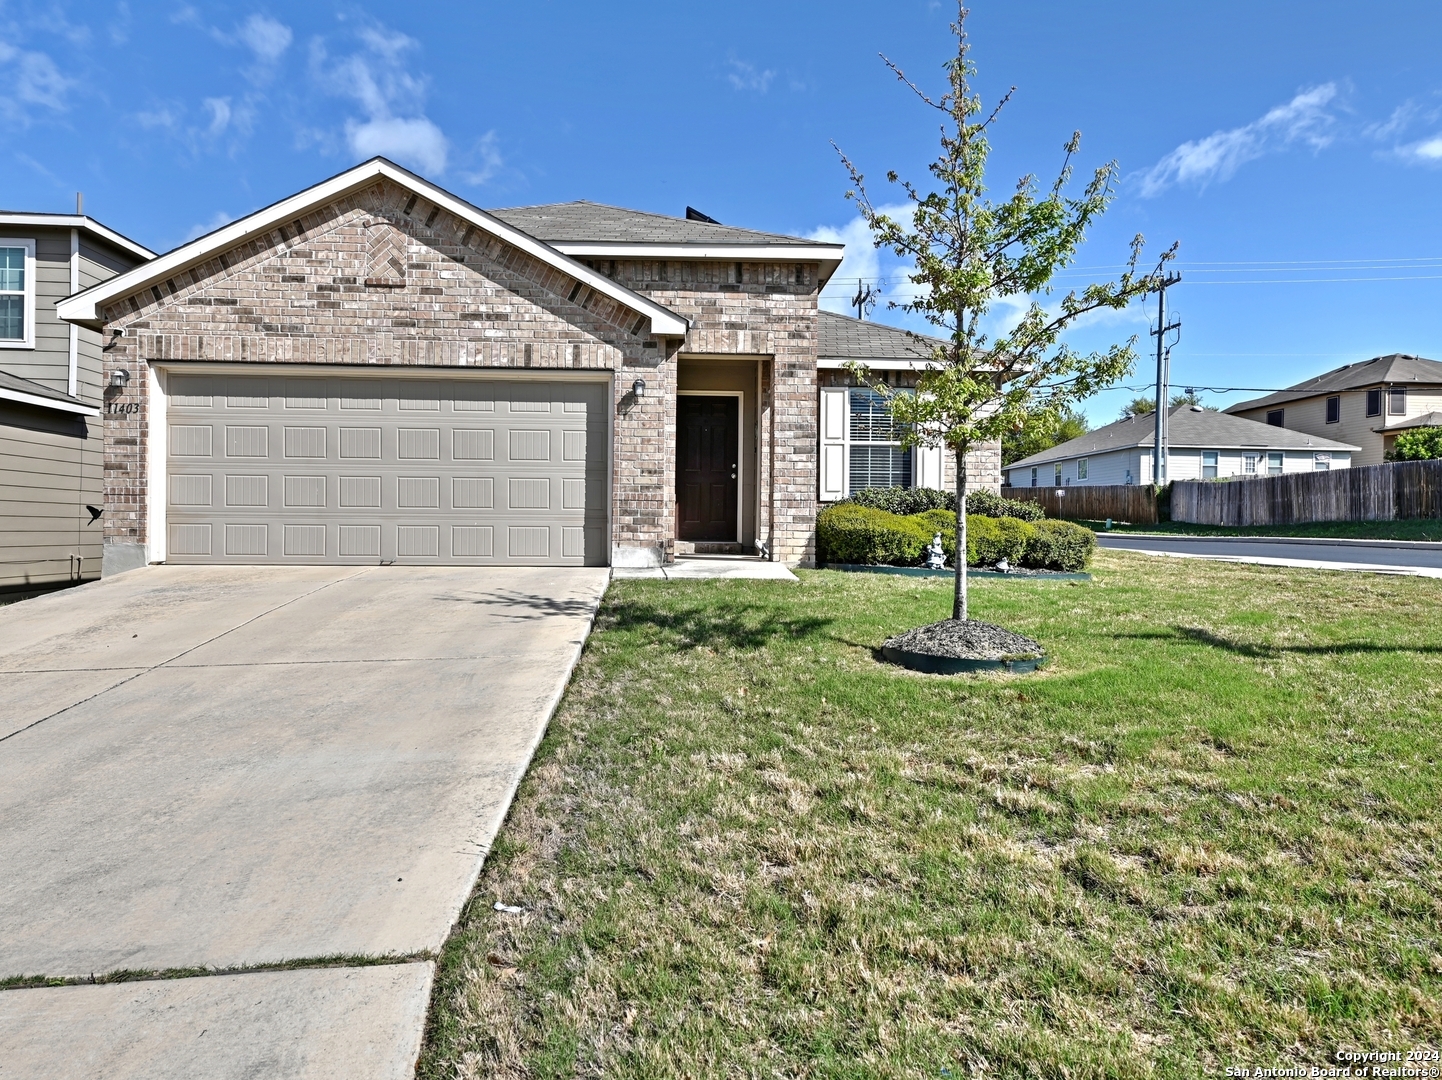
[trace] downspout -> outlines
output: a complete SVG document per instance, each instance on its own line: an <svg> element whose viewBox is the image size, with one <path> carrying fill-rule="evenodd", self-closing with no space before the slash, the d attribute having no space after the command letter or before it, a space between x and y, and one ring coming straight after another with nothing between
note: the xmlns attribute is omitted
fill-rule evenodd
<svg viewBox="0 0 1442 1080"><path fill-rule="evenodd" d="M77 324L72 322L69 326L68 379L68 392L71 397L77 396L78 382L78 360L79 328ZM80 291L79 236L78 228L71 228L70 233L70 257L69 261L70 283L70 296Z"/></svg>

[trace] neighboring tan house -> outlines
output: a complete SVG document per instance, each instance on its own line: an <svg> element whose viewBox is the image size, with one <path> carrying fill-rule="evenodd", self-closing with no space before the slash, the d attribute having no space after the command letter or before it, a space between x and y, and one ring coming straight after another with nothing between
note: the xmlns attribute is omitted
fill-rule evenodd
<svg viewBox="0 0 1442 1080"><path fill-rule="evenodd" d="M1358 447L1193 406L1174 406L1168 417L1168 475L1172 480L1229 479L1348 468ZM1006 484L1012 487L1052 487L1074 485L1123 485L1152 483L1155 416L1151 413L1130 416L1042 452L1019 460L1005 468Z"/></svg>
<svg viewBox="0 0 1442 1080"><path fill-rule="evenodd" d="M1320 436L1357 444L1360 449L1352 464L1364 467L1383 463L1399 432L1420 427L1442 426L1442 362L1404 354L1392 354L1340 367L1277 393L1232 405L1228 413Z"/></svg>
<svg viewBox="0 0 1442 1080"><path fill-rule="evenodd" d="M817 295L844 255L840 246L579 202L485 212L384 159L375 159L176 249L61 304L61 315L110 342L106 418L105 570L112 573L148 563L401 563L653 565L689 543L746 549L792 564L813 562L818 498Z"/></svg>
<svg viewBox="0 0 1442 1080"><path fill-rule="evenodd" d="M915 387L918 373L926 367L933 348L947 343L939 339L822 310L819 314L818 359L821 405L820 497L823 503L840 500L868 487L928 487L954 491L956 474L954 454L938 448L902 449L900 436L881 395L851 374L850 364L864 365L872 379L896 387ZM1000 485L1000 441L983 445L967 453L967 491L985 489L996 493Z"/></svg>
<svg viewBox="0 0 1442 1080"><path fill-rule="evenodd" d="M0 594L95 578L100 575L103 526L96 520L104 502L102 479L102 355L100 334L62 322L56 314L56 302L153 257L151 252L86 216L0 211Z"/></svg>

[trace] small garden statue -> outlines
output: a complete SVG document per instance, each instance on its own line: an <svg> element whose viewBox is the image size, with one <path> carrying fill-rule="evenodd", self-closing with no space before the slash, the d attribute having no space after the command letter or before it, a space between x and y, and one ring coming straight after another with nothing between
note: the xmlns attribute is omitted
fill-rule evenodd
<svg viewBox="0 0 1442 1080"><path fill-rule="evenodd" d="M925 566L929 569L945 569L945 557L941 534L937 531L932 542L927 549Z"/></svg>

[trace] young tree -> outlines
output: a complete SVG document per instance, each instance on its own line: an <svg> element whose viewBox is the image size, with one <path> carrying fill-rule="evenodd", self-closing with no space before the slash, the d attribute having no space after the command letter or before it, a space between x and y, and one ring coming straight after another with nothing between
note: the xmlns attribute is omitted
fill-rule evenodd
<svg viewBox="0 0 1442 1080"><path fill-rule="evenodd" d="M966 456L971 447L1038 420L1054 422L1064 408L1118 381L1133 368L1135 338L1102 352L1081 354L1060 340L1066 330L1090 312L1121 308L1156 289L1160 270L1176 250L1165 253L1152 273L1137 273L1143 238L1134 238L1127 270L1116 280L1069 292L1052 311L1034 299L1050 290L1052 276L1072 261L1088 227L1110 203L1118 170L1115 161L1097 169L1078 196L1067 194L1081 133L1067 141L1056 181L1042 192L1034 176L1021 177L1011 197L995 202L986 195L985 172L989 153L988 132L1015 88L984 118L980 98L972 94L969 81L975 72L965 31L966 9L959 1L956 23L957 54L945 66L950 89L934 100L883 54L882 61L923 103L941 114L940 154L928 167L939 190L924 193L889 170L887 180L903 189L911 212L906 223L876 210L860 170L836 147L854 187L847 193L870 228L876 246L889 248L915 265L908 279L919 288L915 300L898 305L943 329L948 343L935 349L913 392L901 392L861 371L862 377L889 401L894 417L904 426L906 444L948 448L956 459L956 568L953 619L969 618L966 570ZM1016 326L989 339L978 327L993 302L1012 295L1034 298Z"/></svg>

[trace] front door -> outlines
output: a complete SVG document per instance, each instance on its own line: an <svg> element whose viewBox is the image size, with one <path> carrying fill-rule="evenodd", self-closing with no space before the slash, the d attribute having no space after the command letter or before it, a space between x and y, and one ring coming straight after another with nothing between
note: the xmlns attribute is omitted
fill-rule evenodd
<svg viewBox="0 0 1442 1080"><path fill-rule="evenodd" d="M677 495L679 516L679 539L691 541L737 542L738 536L739 398L731 396L683 395L678 397Z"/></svg>

